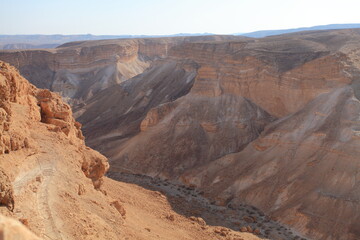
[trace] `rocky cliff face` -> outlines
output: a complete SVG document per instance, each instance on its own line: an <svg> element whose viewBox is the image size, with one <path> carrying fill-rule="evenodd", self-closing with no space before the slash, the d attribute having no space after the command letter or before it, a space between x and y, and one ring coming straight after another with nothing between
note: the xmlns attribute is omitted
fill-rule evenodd
<svg viewBox="0 0 360 240"><path fill-rule="evenodd" d="M1 93L1 106L0 111L2 112L1 133L1 154L9 154L10 152L30 147L31 143L29 132L25 127L31 125L31 121L40 122L48 124L47 129L50 131L62 133L66 136L66 138L74 144L84 145L84 138L80 129L81 124L74 120L70 106L63 102L60 96L47 90L39 89L30 84L23 78L19 74L16 70L2 61L0 67ZM96 175L98 178L93 178L94 182L100 181L102 177L108 168L107 160L103 157L99 155L99 159L94 160L93 163L84 163L84 165L91 166L92 169L84 167L84 171L89 172L89 175ZM24 126L20 129L16 126L20 111L22 107L25 112L25 119L19 119L27 122L23 122ZM86 154L91 150L83 152ZM99 173L94 172L99 170Z"/></svg>
<svg viewBox="0 0 360 240"><path fill-rule="evenodd" d="M335 88L351 83L352 78L346 72L346 55L340 52L333 51L327 46L316 43L297 37L286 39L280 37L266 39L240 42L218 43L189 43L172 48L170 55L175 58L185 59L192 59L200 65L197 77L191 92L195 94L210 96L218 96L222 94L231 94L238 95L248 98L274 116L281 117L299 110L308 102L321 93L328 92ZM347 41L343 41L344 46Z"/></svg>
<svg viewBox="0 0 360 240"><path fill-rule="evenodd" d="M23 75L32 83L38 87L42 88L46 88L59 93L64 97L68 98L69 102L74 104L79 103L89 99L95 94L101 90L118 84L141 73L150 66L152 60L161 57L166 57L170 48L183 42L187 42L199 40L204 41L209 41L219 39L238 39L244 37L218 36L203 36L199 37L186 37L155 39L129 39L76 42L64 44L55 49L39 50L12 50L0 52L0 58L18 68Z"/></svg>
<svg viewBox="0 0 360 240"><path fill-rule="evenodd" d="M91 207L85 198L78 198L78 188L82 189L82 194L87 193L87 197L99 200L109 212L109 217L114 212L105 200L105 195L100 190L104 175L108 168L107 158L85 146L79 123L76 122L72 116L71 108L61 100L60 96L47 90L38 89L22 78L16 70L4 62L0 62L0 84L1 98L0 103L2 115L0 140L1 144L0 166L2 170L1 185L1 204L9 207L10 211L0 208L2 214L23 220L30 229L38 235L48 238L63 238L69 239L74 238L75 230L72 225L80 223L80 219L74 215L72 219L68 217L69 209L79 208L76 214L84 214L86 207ZM99 224L94 229L113 228L110 224ZM88 212L89 219L98 214L97 210ZM84 231L85 227L81 227L75 231ZM63 228L59 226L64 224L70 226ZM107 233L110 237L116 233ZM121 215L118 220L121 222Z"/></svg>

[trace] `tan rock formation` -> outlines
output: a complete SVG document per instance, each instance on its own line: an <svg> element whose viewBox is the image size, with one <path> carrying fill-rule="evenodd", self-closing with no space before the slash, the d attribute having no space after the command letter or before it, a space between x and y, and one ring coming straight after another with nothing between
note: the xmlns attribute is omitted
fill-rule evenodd
<svg viewBox="0 0 360 240"><path fill-rule="evenodd" d="M10 211L13 211L14 209L14 197L13 188L8 176L6 174L1 168L0 171L0 205L6 206Z"/></svg>

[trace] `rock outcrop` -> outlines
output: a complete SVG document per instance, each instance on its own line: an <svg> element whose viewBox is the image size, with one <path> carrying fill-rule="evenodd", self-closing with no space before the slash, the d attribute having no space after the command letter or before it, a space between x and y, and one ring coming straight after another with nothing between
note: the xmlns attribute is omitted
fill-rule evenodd
<svg viewBox="0 0 360 240"><path fill-rule="evenodd" d="M70 106L63 102L60 96L45 89L37 89L23 78L19 74L14 68L1 61L0 65L1 97L0 101L1 121L2 131L0 137L1 148L0 149L2 154L8 154L12 151L14 151L29 147L29 139L31 138L27 132L17 131L17 129L12 127L13 112L18 111L17 106L12 104L17 104L26 111L28 111L28 118L35 121L39 121L48 124L47 129L51 131L64 133L73 144L77 143L84 145L84 138L80 129L81 124L74 120ZM82 168L87 176L93 180L97 188L102 177L108 169L107 159L84 146L83 148L84 159Z"/></svg>
<svg viewBox="0 0 360 240"><path fill-rule="evenodd" d="M6 174L3 170L0 169L0 205L5 206L11 211L15 210L14 209L14 197L13 188L8 176Z"/></svg>
<svg viewBox="0 0 360 240"><path fill-rule="evenodd" d="M73 191L77 194L77 186L82 185L87 197L98 199L103 208L109 211L108 215L113 217L114 213L101 188L103 177L109 166L106 158L97 152L85 146L84 139L80 129L81 125L74 120L70 106L63 102L60 96L47 90L39 89L30 84L27 80L20 76L17 70L4 62L0 62L0 86L1 96L0 103L2 115L0 133L1 150L0 157L0 196L0 203L10 210L0 209L1 213L19 219L26 219L26 223L30 229L40 236L44 236L52 238L76 239L74 226L81 220L72 219L68 217L69 209L78 208L77 214L83 214L86 208L91 209L85 198L72 198ZM114 228L111 224L100 224L93 229ZM104 234L110 239L120 233L112 232ZM99 209L88 212L89 217L99 214ZM60 221L64 225L71 223L67 228L59 228ZM6 239L15 239L16 235L6 235ZM16 234L10 231L5 234ZM119 224L122 219L119 215Z"/></svg>

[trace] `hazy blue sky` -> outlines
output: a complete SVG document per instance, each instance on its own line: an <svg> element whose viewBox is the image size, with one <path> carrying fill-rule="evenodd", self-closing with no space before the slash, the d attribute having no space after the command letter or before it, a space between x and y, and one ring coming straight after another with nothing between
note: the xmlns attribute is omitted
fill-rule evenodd
<svg viewBox="0 0 360 240"><path fill-rule="evenodd" d="M176 0L52 0L0 0L0 34L84 34L89 33L98 35L103 34L119 35L124 34L148 34L201 33L205 32L223 34L255 31L256 30L293 28L336 23L360 23L360 0L343 0L339 1L323 0Z"/></svg>

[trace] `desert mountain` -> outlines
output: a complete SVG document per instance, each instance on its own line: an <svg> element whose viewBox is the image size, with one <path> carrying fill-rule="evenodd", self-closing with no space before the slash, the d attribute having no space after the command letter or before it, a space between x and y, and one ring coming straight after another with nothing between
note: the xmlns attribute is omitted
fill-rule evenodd
<svg viewBox="0 0 360 240"><path fill-rule="evenodd" d="M8 50L11 49L42 49L55 48L67 42L96 40L115 39L123 39L146 38L173 37L207 36L212 36L216 34L208 33L178 33L180 34L166 35L94 35L90 34L74 35L63 35L59 34L51 35L44 35L40 34L32 35L0 35L0 49ZM291 29L269 30L263 30L246 33L236 33L231 35L259 38L269 36L306 31L328 30L343 29L348 29L359 28L360 24L331 24L327 25L322 25L310 27L304 27Z"/></svg>
<svg viewBox="0 0 360 240"><path fill-rule="evenodd" d="M186 38L113 40L68 43L55 50L4 51L0 53L0 58L14 64L36 85L58 91L65 97L69 97L78 120L84 124L84 132L88 144L109 157L110 167L109 175L116 179L125 179L120 173L147 175L155 179L170 180L171 184L183 184L196 189L219 206L242 209L244 204L252 205L311 239L358 239L360 235L358 230L359 214L358 183L356 169L360 162L357 156L359 113L360 30L356 29L345 30L303 32L257 39L218 36ZM272 239L283 239L284 235L275 236L270 228L264 228Z"/></svg>
<svg viewBox="0 0 360 240"><path fill-rule="evenodd" d="M0 35L0 49L8 50L11 49L42 49L55 48L65 43L79 41L101 40L110 39L120 39L143 38L148 38L171 37L175 37L198 36L210 36L215 34L207 33L178 33L180 34L166 35L94 35L90 34L70 35L60 35L62 34L46 35L39 34L33 35Z"/></svg>

